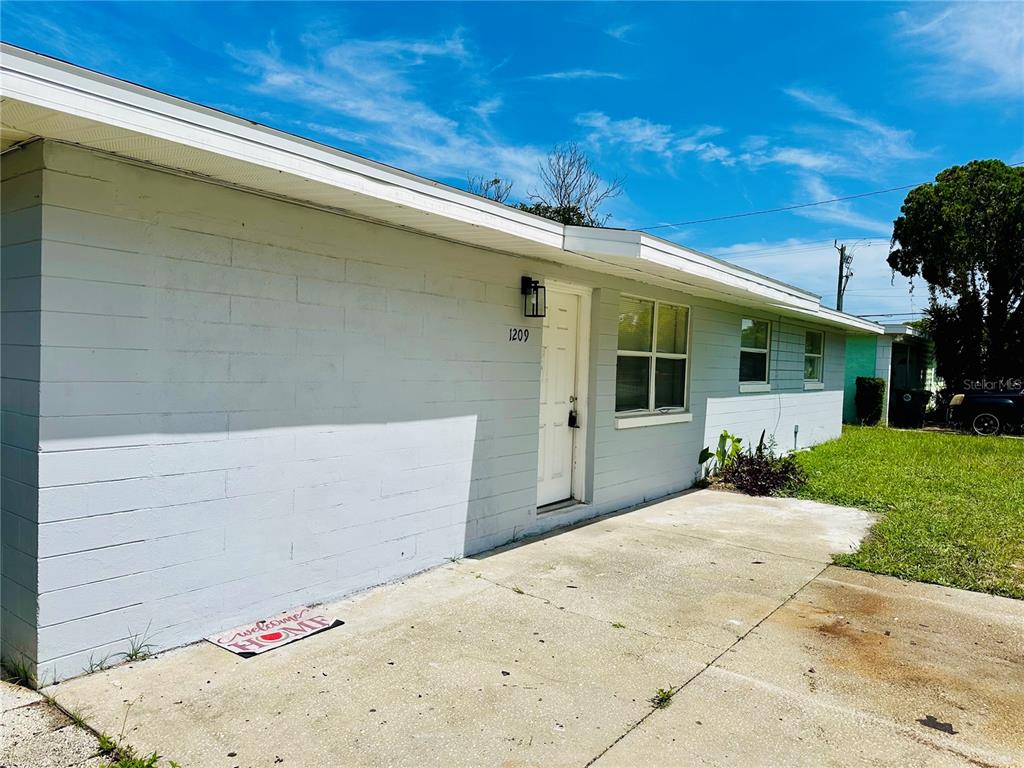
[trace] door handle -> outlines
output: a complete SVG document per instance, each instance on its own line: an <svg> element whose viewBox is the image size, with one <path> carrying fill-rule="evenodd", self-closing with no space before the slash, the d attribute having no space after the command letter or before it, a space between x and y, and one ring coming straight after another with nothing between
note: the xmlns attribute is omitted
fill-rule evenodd
<svg viewBox="0 0 1024 768"><path fill-rule="evenodd" d="M567 424L568 428L579 429L578 416L577 411L574 408L570 410L568 417Z"/></svg>

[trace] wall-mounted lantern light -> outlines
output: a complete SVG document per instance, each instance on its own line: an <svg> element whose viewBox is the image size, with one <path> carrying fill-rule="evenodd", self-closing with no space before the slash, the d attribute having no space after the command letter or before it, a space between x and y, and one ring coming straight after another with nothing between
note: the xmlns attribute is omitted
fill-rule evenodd
<svg viewBox="0 0 1024 768"><path fill-rule="evenodd" d="M538 281L528 276L521 277L521 292L524 298L524 317L545 317L546 313L546 291L545 286Z"/></svg>

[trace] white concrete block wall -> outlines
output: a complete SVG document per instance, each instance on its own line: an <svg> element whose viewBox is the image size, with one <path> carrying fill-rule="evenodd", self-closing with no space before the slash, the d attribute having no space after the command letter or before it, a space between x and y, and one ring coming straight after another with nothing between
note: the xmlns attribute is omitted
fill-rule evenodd
<svg viewBox="0 0 1024 768"><path fill-rule="evenodd" d="M777 318L772 325L772 351L769 376L771 389L769 393L736 393L734 383L732 393L709 397L703 443L713 448L724 429L743 438L744 444L756 446L763 429L768 437L774 437L778 450L803 448L841 436L845 343L841 334L826 333L823 358L824 390L805 391L803 376L805 332L814 328ZM800 428L794 436L794 427ZM733 319L738 325L739 317Z"/></svg>
<svg viewBox="0 0 1024 768"><path fill-rule="evenodd" d="M40 297L39 267L41 246L42 146L38 143L6 154L2 166L0 230L0 343L0 513L0 656L8 665L33 665L37 660L36 632L37 614L37 510L39 369Z"/></svg>
<svg viewBox="0 0 1024 768"><path fill-rule="evenodd" d="M737 307L582 271L480 250L200 182L62 145L44 146L38 385L38 657L44 675L62 677L79 673L90 661L126 650L128 635L148 630L156 647L168 647L299 603L329 599L539 530L687 488L696 475L709 398L737 397L739 319L746 313ZM523 273L593 287L587 506L567 515L536 517L540 321L523 319L518 280ZM616 430L614 408L618 297L624 291L692 306L690 399L693 423ZM790 391L801 408L820 399L796 391L791 369L802 372L802 326L792 324L792 335L773 365L773 391ZM841 362L826 355L826 387L841 388ZM508 343L509 326L532 328L528 343Z"/></svg>
<svg viewBox="0 0 1024 768"><path fill-rule="evenodd" d="M538 334L528 344L507 344L508 326L539 326L522 318L518 288L522 261L177 177L60 145L46 145L41 331L42 341L39 419L39 657L46 674L76 675L93 660L124 651L128 635L149 630L157 647L174 645L275 610L343 594L510 540L532 526L535 513Z"/></svg>

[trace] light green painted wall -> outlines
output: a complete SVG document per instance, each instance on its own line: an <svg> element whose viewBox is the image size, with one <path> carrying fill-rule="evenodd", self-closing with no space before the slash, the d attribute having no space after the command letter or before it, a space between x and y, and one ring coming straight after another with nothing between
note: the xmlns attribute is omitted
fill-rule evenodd
<svg viewBox="0 0 1024 768"><path fill-rule="evenodd" d="M872 336L851 336L846 337L843 421L847 423L853 423L857 422L855 401L856 385L856 378L860 376L870 377L875 375L876 369L877 339Z"/></svg>

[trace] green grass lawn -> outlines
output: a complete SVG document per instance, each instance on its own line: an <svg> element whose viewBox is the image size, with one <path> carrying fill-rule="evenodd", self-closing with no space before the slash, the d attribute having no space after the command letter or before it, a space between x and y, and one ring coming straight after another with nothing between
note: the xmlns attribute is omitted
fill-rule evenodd
<svg viewBox="0 0 1024 768"><path fill-rule="evenodd" d="M838 505L857 507L879 513L878 521L857 552L834 557L837 564L877 573L1024 599L1024 440L863 427L844 427L843 437L797 455L810 480L796 495Z"/></svg>

